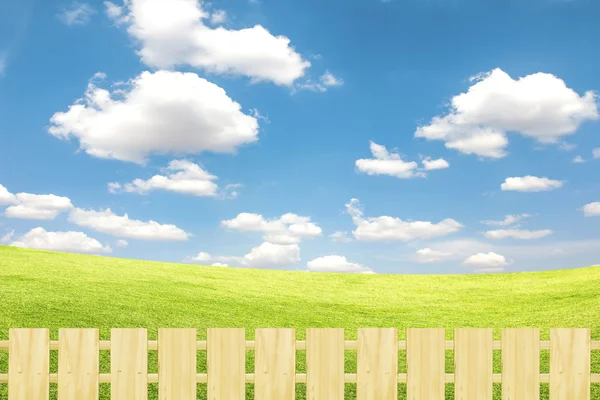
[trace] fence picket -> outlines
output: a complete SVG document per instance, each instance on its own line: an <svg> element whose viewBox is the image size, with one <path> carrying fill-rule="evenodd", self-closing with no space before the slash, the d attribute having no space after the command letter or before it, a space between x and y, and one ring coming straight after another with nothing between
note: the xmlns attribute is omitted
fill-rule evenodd
<svg viewBox="0 0 600 400"><path fill-rule="evenodd" d="M159 328L158 333L158 360L159 400L196 400L196 328Z"/></svg>
<svg viewBox="0 0 600 400"><path fill-rule="evenodd" d="M357 367L357 400L397 400L398 396L398 385L397 381L398 371L398 332L396 328L362 328L358 330Z"/></svg>
<svg viewBox="0 0 600 400"><path fill-rule="evenodd" d="M308 328L306 334L306 363L307 379L306 386L307 400L344 400L344 329L340 328Z"/></svg>
<svg viewBox="0 0 600 400"><path fill-rule="evenodd" d="M260 400L295 400L295 365L296 361L295 334L295 329L289 328L258 328L255 334L255 399Z"/></svg>
<svg viewBox="0 0 600 400"><path fill-rule="evenodd" d="M148 341L146 329L116 329L111 329L111 348L110 352L111 360L111 400L147 400L148 396Z"/></svg>
<svg viewBox="0 0 600 400"><path fill-rule="evenodd" d="M407 400L445 400L445 330L442 328L407 328L407 350L406 354L407 360Z"/></svg>
<svg viewBox="0 0 600 400"><path fill-rule="evenodd" d="M492 400L493 390L493 353L492 344L493 340L492 329L486 328L459 328L455 330L454 340L455 376L455 400Z"/></svg>
<svg viewBox="0 0 600 400"><path fill-rule="evenodd" d="M208 400L245 400L245 329L241 328L209 328L207 331L207 358Z"/></svg>
<svg viewBox="0 0 600 400"><path fill-rule="evenodd" d="M9 355L8 378L8 400L15 400L30 399L41 400L49 400L49 329L33 329L21 328L21 329L9 329Z"/></svg>
<svg viewBox="0 0 600 400"><path fill-rule="evenodd" d="M502 330L501 344L502 364L502 400L518 400L539 399L540 393L540 330L537 328L506 328Z"/></svg>
<svg viewBox="0 0 600 400"><path fill-rule="evenodd" d="M58 371L58 400L97 400L99 395L99 329L75 328L64 328L59 330Z"/></svg>
<svg viewBox="0 0 600 400"><path fill-rule="evenodd" d="M590 335L590 329L586 328L555 328L550 330L550 396L551 400L590 400L590 354L591 350Z"/></svg>

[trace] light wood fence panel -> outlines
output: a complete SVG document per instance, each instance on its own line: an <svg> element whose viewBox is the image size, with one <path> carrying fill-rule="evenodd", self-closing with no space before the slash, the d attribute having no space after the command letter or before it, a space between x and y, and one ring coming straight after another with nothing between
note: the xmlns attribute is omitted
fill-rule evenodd
<svg viewBox="0 0 600 400"><path fill-rule="evenodd" d="M33 329L21 328L21 329L9 329L9 353L8 396L8 400L20 400L24 399L49 400L49 329Z"/></svg>

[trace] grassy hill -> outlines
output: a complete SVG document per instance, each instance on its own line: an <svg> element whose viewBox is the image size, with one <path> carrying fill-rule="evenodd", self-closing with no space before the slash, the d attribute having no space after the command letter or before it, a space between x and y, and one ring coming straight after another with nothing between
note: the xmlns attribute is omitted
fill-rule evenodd
<svg viewBox="0 0 600 400"><path fill-rule="evenodd" d="M454 327L494 327L494 338L499 340L502 327L542 327L542 339L549 340L549 327L591 327L593 340L600 340L600 266L542 272L477 275L384 275L315 273L228 268L142 261L32 250L0 246L0 339L7 339L10 327L49 327L53 341L57 339L59 327L98 327L103 340L108 340L110 327L147 327L150 338L156 339L158 327L198 327L199 340L205 339L207 327L245 327L248 341L254 339L254 329L262 327L297 327L297 338L302 341L306 327L342 327L346 329L346 340L356 339L358 327L398 327L401 340L405 338L406 327L443 327L447 329L447 339L452 339ZM346 351L346 373L356 372L356 352ZM592 361L592 372L600 374L600 352L594 351ZM101 352L101 373L109 372L108 352ZM548 373L549 352L542 350L542 373ZM0 374L7 371L7 352L0 352ZM297 371L304 371L304 352L298 352ZM346 399L355 399L354 385L346 384ZM447 352L446 372L453 372L452 352ZM201 352L199 358L199 372L205 372L205 353ZM500 373L500 354L495 352L494 373ZM600 385L593 384L592 399L600 399ZM101 384L101 399L108 399L109 386ZM206 385L198 385L198 398L206 398ZM248 355L247 372L254 370L251 351ZM0 399L7 399L7 389L4 383L0 388ZM542 398L548 399L548 384L542 384ZM406 372L404 356L400 353L400 372ZM150 373L158 371L154 351ZM56 353L52 351L52 372L56 372ZM157 398L157 385L151 385L151 398ZM304 386L298 383L298 399L303 398ZM447 385L447 399L452 399L453 385ZM252 386L247 385L248 400L254 397ZM500 385L495 385L495 399L500 399ZM401 398L405 398L405 386L400 384Z"/></svg>

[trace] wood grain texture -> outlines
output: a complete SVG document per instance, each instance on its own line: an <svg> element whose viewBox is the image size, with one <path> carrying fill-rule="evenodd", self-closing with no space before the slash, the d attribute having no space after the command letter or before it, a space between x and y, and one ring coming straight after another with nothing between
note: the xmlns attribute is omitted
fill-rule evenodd
<svg viewBox="0 0 600 400"><path fill-rule="evenodd" d="M504 328L502 332L501 344L502 348L501 352L502 358L502 400L520 400L539 399L540 393L540 329L536 328Z"/></svg>
<svg viewBox="0 0 600 400"><path fill-rule="evenodd" d="M344 400L344 329L340 328L308 328L306 332L306 361L307 381L306 386L307 400Z"/></svg>
<svg viewBox="0 0 600 400"><path fill-rule="evenodd" d="M397 382L398 372L398 332L396 328L360 328L358 332L357 367L357 400L397 400L398 396L398 386Z"/></svg>
<svg viewBox="0 0 600 400"><path fill-rule="evenodd" d="M196 400L196 328L159 328L158 333L158 360L159 400Z"/></svg>
<svg viewBox="0 0 600 400"><path fill-rule="evenodd" d="M550 400L590 400L590 362L591 342L590 329L586 328L555 328L550 330Z"/></svg>
<svg viewBox="0 0 600 400"><path fill-rule="evenodd" d="M493 383L492 379L493 369L492 329L488 328L460 328L455 330L454 340L455 378L455 400L492 400L493 390Z"/></svg>
<svg viewBox="0 0 600 400"><path fill-rule="evenodd" d="M209 400L245 400L245 329L241 328L209 328L207 331L207 373L208 385L207 392Z"/></svg>
<svg viewBox="0 0 600 400"><path fill-rule="evenodd" d="M41 400L49 400L49 329L34 329L22 328L22 329L9 329L9 354L8 377L8 400L15 400L30 399Z"/></svg>
<svg viewBox="0 0 600 400"><path fill-rule="evenodd" d="M260 400L295 400L295 365L296 361L295 334L295 329L291 328L258 328L255 334L255 399Z"/></svg>
<svg viewBox="0 0 600 400"><path fill-rule="evenodd" d="M147 400L148 396L148 338L146 329L116 329L111 329L111 400Z"/></svg>
<svg viewBox="0 0 600 400"><path fill-rule="evenodd" d="M407 328L407 400L445 400L445 330L442 328Z"/></svg>
<svg viewBox="0 0 600 400"><path fill-rule="evenodd" d="M59 332L58 369L58 400L97 400L99 395L99 330L87 328L61 328Z"/></svg>

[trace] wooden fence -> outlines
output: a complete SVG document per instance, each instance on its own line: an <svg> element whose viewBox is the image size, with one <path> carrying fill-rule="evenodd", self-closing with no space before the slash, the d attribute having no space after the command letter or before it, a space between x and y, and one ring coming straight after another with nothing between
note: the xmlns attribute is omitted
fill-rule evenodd
<svg viewBox="0 0 600 400"><path fill-rule="evenodd" d="M296 330L288 328L257 328L254 341L247 341L244 328L209 328L206 341L197 341L197 329L164 328L158 329L158 341L148 340L146 329L112 329L110 341L99 340L99 329L59 329L58 341L49 341L49 329L9 329L9 341L0 341L0 350L8 350L8 374L0 374L0 383L8 383L8 400L43 400L49 398L49 383L57 383L58 400L98 400L99 383L110 383L112 400L147 400L149 383L158 383L159 400L181 400L196 399L196 383L207 383L208 400L245 400L245 383L254 383L255 400L295 400L295 383L306 383L307 400L344 400L344 383L355 383L357 400L398 400L398 383L406 382L407 400L445 400L445 383L454 383L455 399L468 400L492 400L492 383L502 383L502 400L539 400L541 383L549 383L551 400L590 400L590 383L600 382L600 374L590 374L591 350L600 350L600 341L591 341L589 328L570 328L550 329L550 341L540 341L540 330L536 328L508 328L502 330L501 340L493 340L491 328L456 328L453 341L445 341L445 330L434 328L408 328L405 340L399 341L397 328L359 328L357 340L344 340L344 330L336 328L311 328L306 330L306 341L296 340ZM344 350L357 350L357 371L351 374L344 372ZM110 374L99 374L99 353L103 350L110 350ZM540 350L550 350L550 374L540 374ZM197 350L207 351L207 374L197 374ZM158 374L148 374L148 351L158 351ZM255 374L247 374L245 370L245 351L255 351ZM493 350L502 350L502 374L494 374L492 368ZM296 373L296 351L306 351L306 374ZM49 350L58 350L58 374L49 373ZM454 350L454 374L445 373L445 350ZM407 373L398 373L398 354L401 349L406 351Z"/></svg>

